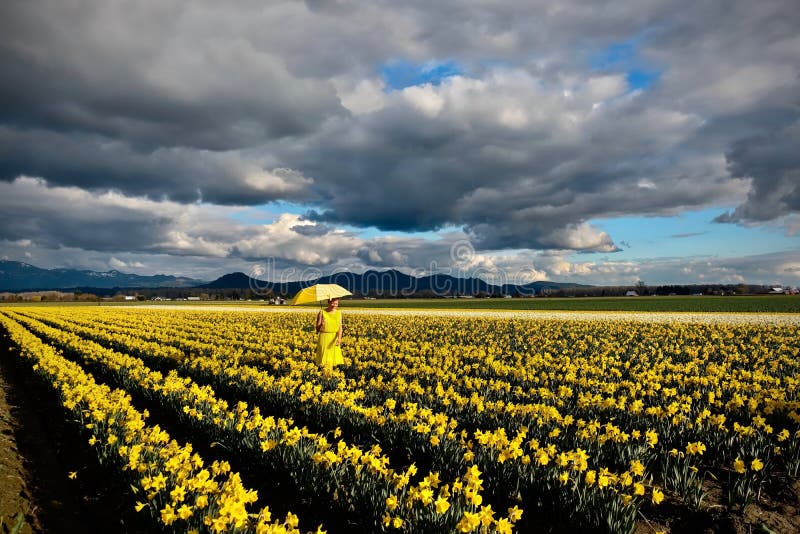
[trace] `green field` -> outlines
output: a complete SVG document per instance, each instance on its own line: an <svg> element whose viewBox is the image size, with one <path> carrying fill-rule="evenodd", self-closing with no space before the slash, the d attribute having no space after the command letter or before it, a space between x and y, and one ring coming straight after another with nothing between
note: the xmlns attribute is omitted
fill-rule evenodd
<svg viewBox="0 0 800 534"><path fill-rule="evenodd" d="M342 306L377 308L431 308L436 309L545 310L606 311L633 311L694 312L743 312L800 313L800 297L784 295L764 295L762 296L676 296L654 297L598 297L564 298L464 299L391 299L369 300L342 300Z"/></svg>

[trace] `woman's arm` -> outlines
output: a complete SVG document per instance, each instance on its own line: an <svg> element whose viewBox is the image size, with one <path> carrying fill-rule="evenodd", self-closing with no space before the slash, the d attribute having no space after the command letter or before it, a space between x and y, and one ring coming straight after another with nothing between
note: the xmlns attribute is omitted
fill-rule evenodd
<svg viewBox="0 0 800 534"><path fill-rule="evenodd" d="M320 311L317 316L315 328L317 333L319 333L323 327L324 323L324 318L322 312Z"/></svg>
<svg viewBox="0 0 800 534"><path fill-rule="evenodd" d="M339 327L337 334L337 337L335 343L335 344L340 346L343 333L343 319L341 315L340 314Z"/></svg>

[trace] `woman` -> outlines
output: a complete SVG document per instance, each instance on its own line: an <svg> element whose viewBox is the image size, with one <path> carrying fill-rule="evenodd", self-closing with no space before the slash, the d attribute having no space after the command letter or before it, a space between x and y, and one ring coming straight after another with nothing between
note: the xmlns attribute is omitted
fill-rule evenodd
<svg viewBox="0 0 800 534"><path fill-rule="evenodd" d="M319 334L317 346L316 363L327 373L332 372L333 366L343 364L343 358L340 345L343 331L341 312L338 308L339 298L328 299L327 308L318 312L316 323L316 330Z"/></svg>

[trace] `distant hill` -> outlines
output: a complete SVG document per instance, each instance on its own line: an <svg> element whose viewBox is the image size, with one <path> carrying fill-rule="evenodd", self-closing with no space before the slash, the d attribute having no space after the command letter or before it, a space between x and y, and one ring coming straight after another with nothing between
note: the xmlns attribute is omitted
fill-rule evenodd
<svg viewBox="0 0 800 534"><path fill-rule="evenodd" d="M396 270L377 271L371 270L362 273L342 272L312 280L277 283L255 279L242 272L229 273L211 282L205 282L189 278L164 275L143 276L113 270L104 272L69 269L44 269L22 262L2 260L0 264L0 291L71 290L90 292L94 289L166 289L171 288L191 290L249 290L262 294L272 293L291 297L301 289L316 283L337 283L359 296L442 296L483 294L494 295L526 295L539 294L542 289L556 290L565 288L588 287L577 284L539 281L523 285L508 284L501 286L490 284L480 278L461 278L440 274L418 277L411 276Z"/></svg>
<svg viewBox="0 0 800 534"><path fill-rule="evenodd" d="M262 284L265 283L251 278L243 272L234 272L222 276L214 281L196 286L197 288L212 289L245 289L253 287L252 284Z"/></svg>
<svg viewBox="0 0 800 534"><path fill-rule="evenodd" d="M378 271L370 270L361 274L349 272L342 272L321 277L314 280L277 283L252 278L241 272L227 274L212 282L196 287L207 289L250 289L257 293L271 293L292 296L302 288L318 283L335 283L344 287L356 295L363 296L378 296L427 295L434 296L457 295L473 295L478 294L523 296L537 294L544 289L556 290L566 288L592 287L579 284L539 281L522 285L506 284L502 286L492 285L479 278L459 278L448 275L436 274L423 277L414 277L396 270Z"/></svg>
<svg viewBox="0 0 800 534"><path fill-rule="evenodd" d="M189 278L161 274L149 276L136 275L113 270L103 272L60 268L56 269L44 269L23 262L0 260L0 291L58 290L82 288L152 288L175 287L188 288L202 283L202 281Z"/></svg>

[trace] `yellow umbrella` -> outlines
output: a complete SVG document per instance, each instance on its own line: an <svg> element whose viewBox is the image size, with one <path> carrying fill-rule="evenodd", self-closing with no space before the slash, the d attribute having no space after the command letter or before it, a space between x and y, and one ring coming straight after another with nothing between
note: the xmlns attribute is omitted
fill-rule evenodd
<svg viewBox="0 0 800 534"><path fill-rule="evenodd" d="M353 294L338 284L316 284L299 291L289 303L293 305L316 302L351 295Z"/></svg>

